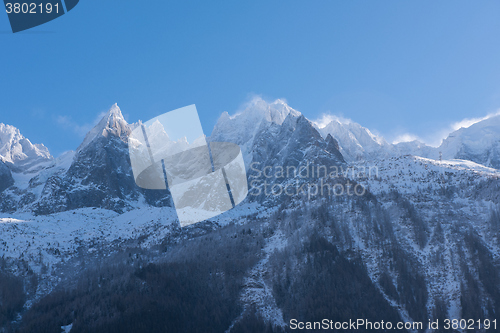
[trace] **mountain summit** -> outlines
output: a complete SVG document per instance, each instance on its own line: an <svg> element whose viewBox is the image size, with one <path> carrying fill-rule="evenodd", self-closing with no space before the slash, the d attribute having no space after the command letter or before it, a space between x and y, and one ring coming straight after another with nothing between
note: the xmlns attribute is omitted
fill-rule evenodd
<svg viewBox="0 0 500 333"><path fill-rule="evenodd" d="M84 140L77 150L78 151L82 150L86 146L91 142L97 138L101 136L107 137L111 136L115 136L121 138L125 143L131 131L121 112L120 108L118 106L116 102L103 117L95 127L87 133Z"/></svg>
<svg viewBox="0 0 500 333"><path fill-rule="evenodd" d="M349 161L353 161L371 158L376 158L387 157L390 146L385 140L384 138L377 136L370 132L367 128L363 127L357 123L349 121L342 121L338 119L334 119L323 127L321 127L317 124L314 124L321 135L325 138L330 135L338 141L342 155Z"/></svg>
<svg viewBox="0 0 500 333"><path fill-rule="evenodd" d="M459 159L470 160L489 167L500 169L500 113L482 120L466 128L461 128L451 134L444 140L439 148L442 152L444 158L451 159Z"/></svg>
<svg viewBox="0 0 500 333"><path fill-rule="evenodd" d="M266 131L271 128L282 125L289 115L294 118L301 116L301 113L288 106L285 101L278 99L273 102L269 103L258 97L256 97L246 104L242 110L233 115L229 115L228 112L223 112L217 122L208 141L232 142L240 146L246 163L251 162L252 148L255 140L258 136L259 132Z"/></svg>
<svg viewBox="0 0 500 333"><path fill-rule="evenodd" d="M14 168L26 168L39 162L52 159L48 149L42 144L33 144L20 133L19 129L13 126L0 123L0 160L10 165Z"/></svg>

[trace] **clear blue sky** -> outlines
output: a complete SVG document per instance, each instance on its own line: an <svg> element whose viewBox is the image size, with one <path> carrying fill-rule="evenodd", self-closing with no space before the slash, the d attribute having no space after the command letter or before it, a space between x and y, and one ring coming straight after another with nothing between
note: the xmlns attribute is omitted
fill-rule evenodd
<svg viewBox="0 0 500 333"><path fill-rule="evenodd" d="M500 1L347 1L343 0L279 1L110 1L82 0L75 9L58 19L23 33L11 34L6 13L0 15L0 121L16 126L33 142L44 142L55 156L66 150L75 149L83 139L83 131L94 122L97 115L117 102L130 121L146 120L170 110L196 103L205 133L209 134L221 111L234 112L252 94L261 94L265 99L285 98L291 106L313 119L326 112L343 115L391 139L398 134L410 132L425 138L454 122L469 117L480 117L500 108Z"/></svg>

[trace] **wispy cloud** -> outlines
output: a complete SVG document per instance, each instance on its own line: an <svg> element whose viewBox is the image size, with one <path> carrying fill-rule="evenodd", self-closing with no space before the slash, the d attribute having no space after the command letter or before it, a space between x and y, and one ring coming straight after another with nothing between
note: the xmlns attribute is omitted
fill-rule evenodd
<svg viewBox="0 0 500 333"><path fill-rule="evenodd" d="M282 98L272 99L264 97L262 94L248 93L243 103L242 102L238 108L236 113L240 113L252 106L261 103L271 104L279 101L283 102L288 105L288 102L286 98Z"/></svg>
<svg viewBox="0 0 500 333"><path fill-rule="evenodd" d="M417 140L423 142L425 141L423 140L419 137L418 136L411 133L403 133L405 134L398 135L392 142L393 144L397 144L403 142L409 142Z"/></svg>
<svg viewBox="0 0 500 333"><path fill-rule="evenodd" d="M91 129L92 129L92 125L88 124L85 124L81 125L77 123L69 116L63 116L59 115L54 118L59 126L67 130L69 130L81 137L85 136L86 133Z"/></svg>
<svg viewBox="0 0 500 333"><path fill-rule="evenodd" d="M452 123L451 127L454 131L459 129L462 128L467 128L481 121L486 120L495 116L496 116L500 115L500 110L497 111L489 114L484 117L476 118L466 118L458 122Z"/></svg>
<svg viewBox="0 0 500 333"><path fill-rule="evenodd" d="M329 113L323 113L320 117L315 120L311 121L319 128L323 128L333 121L337 121L343 124L348 124L353 122L351 119L347 118L337 115L333 115Z"/></svg>
<svg viewBox="0 0 500 333"><path fill-rule="evenodd" d="M435 131L435 133L427 138L424 142L430 146L437 147L441 145L442 141L448 137L451 133L460 129L461 128L467 128L475 124L493 117L500 115L500 110L490 113L483 117L471 118L465 118L459 121L451 123L450 125L440 130Z"/></svg>
<svg viewBox="0 0 500 333"><path fill-rule="evenodd" d="M54 118L57 125L64 129L71 131L80 137L84 137L107 113L105 110L97 115L92 123L88 123L80 124L75 121L69 116L56 115Z"/></svg>
<svg viewBox="0 0 500 333"><path fill-rule="evenodd" d="M393 131L393 133L388 133L388 138L393 139L389 142L395 144L403 142L409 142L417 140L433 147L437 147L441 145L442 141L448 137L453 132L462 128L467 128L477 123L496 116L500 116L500 110L496 111L497 112L490 113L483 117L471 118L466 118L452 123L440 129L438 129L427 135L419 135L409 132L398 130ZM343 124L349 124L354 122L351 119L341 116L328 113L324 113L312 122L319 128L323 128L333 121L337 121Z"/></svg>

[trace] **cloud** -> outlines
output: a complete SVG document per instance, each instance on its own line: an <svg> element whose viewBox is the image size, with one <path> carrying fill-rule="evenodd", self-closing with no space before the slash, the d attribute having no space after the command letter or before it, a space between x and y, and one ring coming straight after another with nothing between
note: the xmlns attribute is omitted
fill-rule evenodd
<svg viewBox="0 0 500 333"><path fill-rule="evenodd" d="M244 102L239 105L237 109L233 114L229 116L232 119L241 114L254 107L262 108L262 107L266 108L272 104L285 104L289 107L287 100L283 98L272 99L264 98L261 94L249 93L246 98Z"/></svg>
<svg viewBox="0 0 500 333"><path fill-rule="evenodd" d="M243 111L252 106L256 104L262 103L269 104L283 102L283 103L288 105L288 102L286 98L279 98L273 99L264 97L262 94L249 93L251 94L248 94L244 102L240 105L238 109L239 111Z"/></svg>
<svg viewBox="0 0 500 333"><path fill-rule="evenodd" d="M496 116L500 116L500 110L496 111L497 112L490 113L483 117L473 118L466 118L452 123L440 129L435 130L430 134L421 136L405 131L397 130L392 133L387 133L389 138L395 138L390 141L394 144L404 142L409 142L417 140L424 143L429 146L434 147L439 147L444 139L445 139L453 132L461 128L467 128L477 123ZM320 117L312 121L319 129L326 127L331 121L337 121L343 124L349 124L354 122L352 120L338 115L333 115L329 113L323 113ZM380 137L382 135L375 134Z"/></svg>
<svg viewBox="0 0 500 333"><path fill-rule="evenodd" d="M392 142L393 144L397 144L403 142L409 142L417 140L423 142L423 140L419 137L418 136L411 133L403 133L405 134L398 135Z"/></svg>
<svg viewBox="0 0 500 333"><path fill-rule="evenodd" d="M496 111L498 112L491 113L485 116L486 117L476 118L466 118L458 122L453 123L450 127L454 130L453 131L457 130L461 128L467 128L481 121L486 120L495 116L496 116L500 115L500 110Z"/></svg>
<svg viewBox="0 0 500 333"><path fill-rule="evenodd" d="M71 131L81 137L85 136L85 134L93 127L88 124L80 125L74 121L72 119L70 116L62 116L60 115L55 117L55 119L58 125L63 128Z"/></svg>
<svg viewBox="0 0 500 333"><path fill-rule="evenodd" d="M338 115L333 115L329 113L323 113L320 117L315 120L311 121L319 128L323 128L333 121L337 121L343 124L348 124L352 123L352 120Z"/></svg>
<svg viewBox="0 0 500 333"><path fill-rule="evenodd" d="M435 131L435 133L427 138L424 142L429 145L433 147L439 147L444 139L446 139L451 133L460 129L461 128L467 128L475 124L493 117L500 115L500 110L496 111L497 112L490 113L483 117L471 118L465 118L459 121L451 123L450 125L440 130Z"/></svg>
<svg viewBox="0 0 500 333"><path fill-rule="evenodd" d="M80 137L84 137L107 113L105 110L97 115L93 122L89 123L79 124L73 120L70 116L64 116L60 115L54 116L55 122L61 127L67 130L71 131Z"/></svg>

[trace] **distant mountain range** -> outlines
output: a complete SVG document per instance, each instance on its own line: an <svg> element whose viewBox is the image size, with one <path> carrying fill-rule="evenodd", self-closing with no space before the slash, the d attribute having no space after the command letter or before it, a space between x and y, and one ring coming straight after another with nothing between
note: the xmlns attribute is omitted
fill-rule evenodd
<svg viewBox="0 0 500 333"><path fill-rule="evenodd" d="M136 124L128 124L123 117L120 108L115 104L94 128L87 135L75 152L68 152L57 159L53 158L44 144L33 144L21 134L18 129L10 125L0 124L0 188L2 192L2 210L11 212L19 210L32 211L39 215L83 207L100 207L120 212L133 208L139 200L144 200L153 205L171 204L166 193L160 195L135 187L130 168L127 149L127 137ZM416 141L391 144L358 124L350 121L333 120L322 127L306 118L281 100L270 103L256 98L245 110L231 117L226 111L220 117L208 140L232 142L240 145L248 168L253 160L266 165L298 165L303 161L329 159L351 163L377 161L407 155L418 156L438 160L440 156L445 160L456 159L467 160L492 168L500 169L500 114L451 133L437 149ZM311 144L315 149L306 151Z"/></svg>

